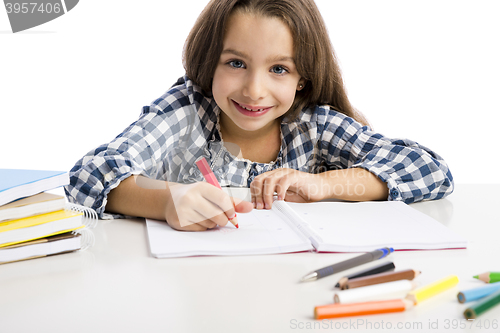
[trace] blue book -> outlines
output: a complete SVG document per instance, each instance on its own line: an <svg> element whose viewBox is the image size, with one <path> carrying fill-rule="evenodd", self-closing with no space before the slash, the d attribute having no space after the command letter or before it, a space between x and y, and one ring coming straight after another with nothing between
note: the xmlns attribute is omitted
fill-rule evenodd
<svg viewBox="0 0 500 333"><path fill-rule="evenodd" d="M30 170L16 169L0 169L0 206L15 200L53 189L62 186L69 184L69 172L61 171Z"/></svg>

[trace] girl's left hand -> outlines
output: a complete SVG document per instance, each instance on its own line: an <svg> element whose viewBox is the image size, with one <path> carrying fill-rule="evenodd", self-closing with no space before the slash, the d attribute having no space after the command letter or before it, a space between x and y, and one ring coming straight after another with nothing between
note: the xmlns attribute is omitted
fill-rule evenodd
<svg viewBox="0 0 500 333"><path fill-rule="evenodd" d="M264 173L256 177L250 185L252 200L255 209L271 209L272 206L274 193L276 192L279 200L283 200L293 202L313 202L323 200L322 187L325 181L320 174L312 174L291 169L285 168L281 168Z"/></svg>

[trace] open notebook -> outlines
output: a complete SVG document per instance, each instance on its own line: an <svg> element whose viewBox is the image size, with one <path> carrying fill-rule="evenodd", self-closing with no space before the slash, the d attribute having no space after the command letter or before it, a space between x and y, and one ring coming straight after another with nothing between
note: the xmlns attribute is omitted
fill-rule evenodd
<svg viewBox="0 0 500 333"><path fill-rule="evenodd" d="M230 225L202 232L180 232L170 228L165 221L146 220L151 253L154 257L163 258L205 255L249 255L286 253L307 251L328 252L362 252L384 247L391 247L398 250L466 248L468 243L465 239L437 221L402 202L372 202L352 203L342 202L292 203L281 201L275 201L271 210L255 210L246 214L238 214L239 230Z"/></svg>

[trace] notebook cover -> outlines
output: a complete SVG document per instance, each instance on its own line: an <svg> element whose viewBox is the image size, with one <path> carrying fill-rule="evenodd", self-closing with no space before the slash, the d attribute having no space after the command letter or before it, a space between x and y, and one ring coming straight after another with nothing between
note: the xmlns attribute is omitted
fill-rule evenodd
<svg viewBox="0 0 500 333"><path fill-rule="evenodd" d="M11 220L0 223L0 232L3 232L23 228L34 226L58 220L74 217L79 215L83 215L83 213L76 212L68 210L61 210L53 212L15 220Z"/></svg>
<svg viewBox="0 0 500 333"><path fill-rule="evenodd" d="M67 172L63 171L28 170L22 169L0 169L0 205L28 196L69 184L69 177Z"/></svg>

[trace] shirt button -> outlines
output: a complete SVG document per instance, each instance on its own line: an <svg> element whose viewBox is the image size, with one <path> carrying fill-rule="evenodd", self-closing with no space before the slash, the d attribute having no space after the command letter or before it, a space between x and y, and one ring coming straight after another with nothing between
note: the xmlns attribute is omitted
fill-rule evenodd
<svg viewBox="0 0 500 333"><path fill-rule="evenodd" d="M390 194L393 199L397 199L399 196L399 191L396 189L392 189L390 192Z"/></svg>
<svg viewBox="0 0 500 333"><path fill-rule="evenodd" d="M95 206L100 207L102 204L102 199L98 199L95 203Z"/></svg>
<svg viewBox="0 0 500 333"><path fill-rule="evenodd" d="M111 172L109 173L107 173L104 177L105 184L109 184L110 181L114 178L114 174Z"/></svg>

